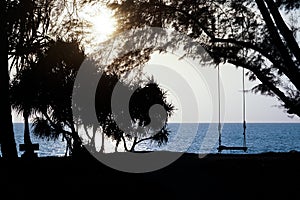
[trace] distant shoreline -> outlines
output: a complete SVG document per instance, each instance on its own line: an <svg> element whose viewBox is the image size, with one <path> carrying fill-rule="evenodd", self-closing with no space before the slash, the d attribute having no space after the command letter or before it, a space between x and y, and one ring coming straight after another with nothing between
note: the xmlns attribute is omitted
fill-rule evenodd
<svg viewBox="0 0 300 200"><path fill-rule="evenodd" d="M298 121L287 121L279 122L281 121L275 122L246 122L249 124L300 124L300 120ZM181 124L179 123L188 124L210 124L210 123L214 124L218 124L218 122L168 122L168 124ZM241 124L244 122L222 122L222 124ZM24 124L24 122L13 122L13 124Z"/></svg>

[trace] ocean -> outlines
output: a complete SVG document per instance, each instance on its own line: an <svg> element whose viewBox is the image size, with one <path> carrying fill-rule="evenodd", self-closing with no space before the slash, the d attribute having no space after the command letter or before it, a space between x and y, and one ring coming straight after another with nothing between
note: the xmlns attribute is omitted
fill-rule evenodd
<svg viewBox="0 0 300 200"><path fill-rule="evenodd" d="M270 152L279 152L300 151L300 123L248 123L246 131L246 145L248 148L247 152L236 150L230 150L222 151L222 153L237 154L235 153L246 154L254 154ZM218 153L217 148L219 144L219 139L218 124L209 124L205 123L195 124L187 124L170 123L168 126L171 132L168 143L161 146L153 143L145 142L138 145L136 150L140 150L153 151L157 150L194 153L208 154L209 153ZM244 145L243 134L243 124L237 123L227 123L222 126L221 144L227 146L239 147ZM39 143L40 148L37 152L39 157L56 156L65 156L66 144L61 138L56 141L51 141L39 139L32 135L31 138L33 143ZM18 149L19 157L23 153L19 151L19 144L23 143L23 123L15 123L14 125L15 137Z"/></svg>

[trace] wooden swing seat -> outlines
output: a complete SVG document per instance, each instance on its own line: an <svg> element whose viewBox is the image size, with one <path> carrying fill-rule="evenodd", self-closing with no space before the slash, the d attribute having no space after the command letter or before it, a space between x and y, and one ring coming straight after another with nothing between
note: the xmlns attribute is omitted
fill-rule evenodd
<svg viewBox="0 0 300 200"><path fill-rule="evenodd" d="M217 148L218 150L218 152L222 152L224 150L241 150L245 152L246 152L248 148L246 147L237 147L239 146L233 147L232 146L230 147L222 145Z"/></svg>

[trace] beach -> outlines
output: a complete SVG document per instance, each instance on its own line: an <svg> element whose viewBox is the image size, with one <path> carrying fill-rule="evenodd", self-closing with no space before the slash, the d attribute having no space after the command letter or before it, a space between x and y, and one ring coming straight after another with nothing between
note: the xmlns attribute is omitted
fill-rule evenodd
<svg viewBox="0 0 300 200"><path fill-rule="evenodd" d="M243 154L210 154L200 159L199 155L186 153L179 157L176 161L165 167L159 170L147 173L138 173L138 174L122 172L108 167L92 157L79 158L65 157L43 157L30 160L20 159L13 161L5 161L0 158L1 184L0 188L1 194L8 193L9 199L46 198L61 199L82 198L87 199L91 198L102 199L211 199L278 199L282 198L287 199L296 198L299 194L300 162L300 153L296 152L283 153ZM163 152L170 154L179 154L172 152Z"/></svg>

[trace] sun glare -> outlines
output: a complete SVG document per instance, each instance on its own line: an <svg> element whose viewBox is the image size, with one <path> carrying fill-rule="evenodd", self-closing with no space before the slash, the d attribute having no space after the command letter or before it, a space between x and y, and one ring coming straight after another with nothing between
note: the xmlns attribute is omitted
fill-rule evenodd
<svg viewBox="0 0 300 200"><path fill-rule="evenodd" d="M113 16L113 11L105 7L100 7L90 6L85 8L84 8L82 12L80 13L80 17L90 25L87 31L88 33L86 37L87 43L85 46L86 50L92 51L93 47L93 46L105 41L110 38L111 34L112 35L116 28L116 21Z"/></svg>
<svg viewBox="0 0 300 200"><path fill-rule="evenodd" d="M101 11L91 18L92 28L94 32L93 34L95 34L95 37L98 37L99 41L103 41L105 40L114 32L115 28L115 21L113 18L111 13L107 10L102 9Z"/></svg>

